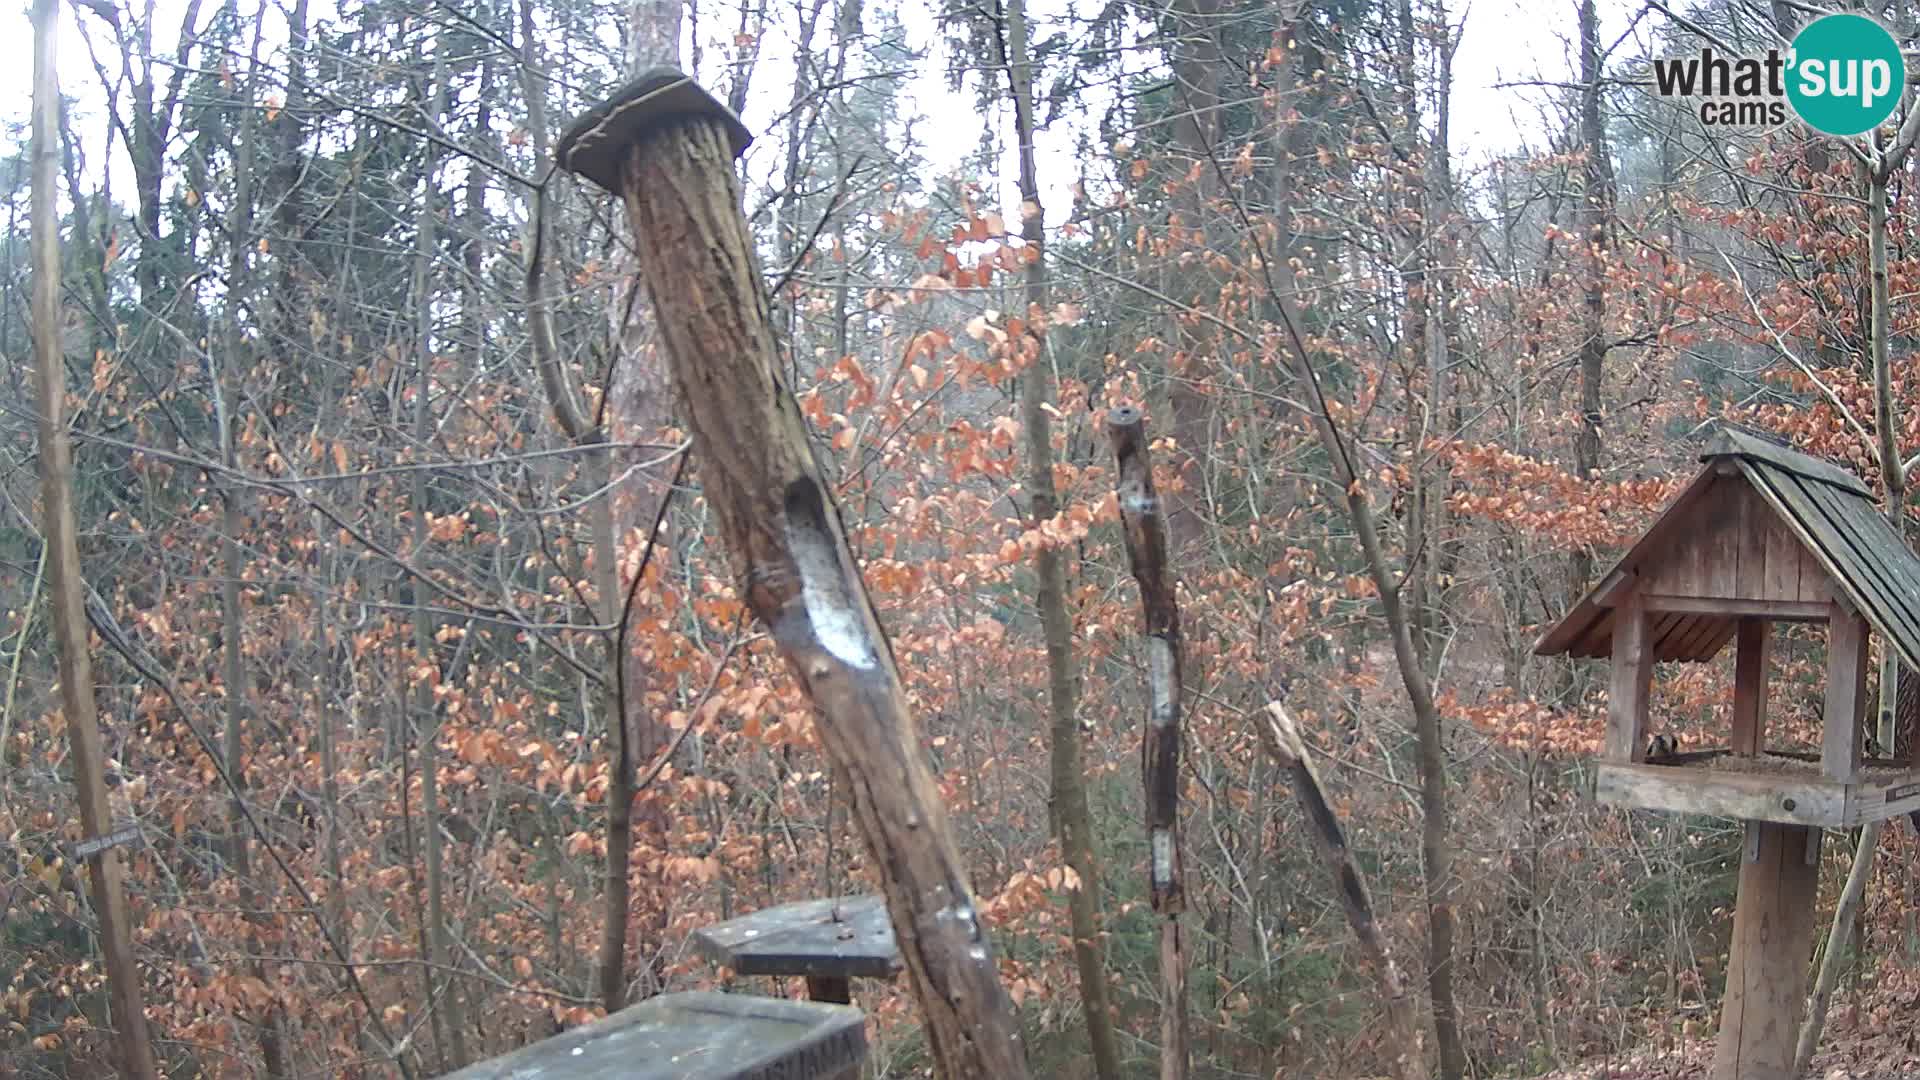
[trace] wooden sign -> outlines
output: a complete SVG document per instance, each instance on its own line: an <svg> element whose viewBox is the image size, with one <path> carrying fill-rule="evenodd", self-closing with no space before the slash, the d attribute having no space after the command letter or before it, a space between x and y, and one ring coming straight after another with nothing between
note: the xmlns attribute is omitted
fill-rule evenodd
<svg viewBox="0 0 1920 1080"><path fill-rule="evenodd" d="M91 838L75 844L73 848L73 856L77 859L85 859L108 849L125 844L138 842L141 838L141 832L138 824L129 824L105 835Z"/></svg>

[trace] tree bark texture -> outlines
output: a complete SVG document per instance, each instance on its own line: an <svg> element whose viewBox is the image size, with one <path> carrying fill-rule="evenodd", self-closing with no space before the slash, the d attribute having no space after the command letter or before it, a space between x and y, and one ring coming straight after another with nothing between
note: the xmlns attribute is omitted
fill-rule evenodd
<svg viewBox="0 0 1920 1080"><path fill-rule="evenodd" d="M839 511L814 453L798 403L780 379L768 298L743 214L728 132L715 116L681 116L655 125L626 150L620 182L673 382L693 434L705 493L738 568L740 595L768 631L816 707L827 752L849 777L854 815L870 848L938 1071L952 1080L983 1076L1020 1080L1028 1075L1023 1043L962 864L887 642L857 569Z"/></svg>
<svg viewBox="0 0 1920 1080"><path fill-rule="evenodd" d="M1179 817L1182 728L1183 652L1175 576L1169 564L1167 530L1152 475L1152 463L1144 416L1132 407L1119 407L1108 414L1108 435L1116 458L1117 498L1130 567L1141 594L1148 657L1149 711L1141 747L1149 855L1150 904L1160 921L1160 969L1163 995L1162 1014L1161 1076L1166 1080L1187 1076L1189 1061L1186 997L1187 965L1181 923L1185 902Z"/></svg>

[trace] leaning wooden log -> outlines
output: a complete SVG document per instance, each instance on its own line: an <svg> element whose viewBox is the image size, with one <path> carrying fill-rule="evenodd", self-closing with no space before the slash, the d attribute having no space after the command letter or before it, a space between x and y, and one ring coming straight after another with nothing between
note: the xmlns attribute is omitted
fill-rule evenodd
<svg viewBox="0 0 1920 1080"><path fill-rule="evenodd" d="M1025 1048L935 784L886 639L858 572L834 496L815 458L808 428L790 388L783 384L766 289L744 216L733 162L748 136L732 113L676 70L650 71L572 125L555 149L559 164L622 196L676 392L689 427L706 497L738 569L740 594L769 633L817 708L825 749L849 778L854 815L874 858L899 947L939 1071L949 1078L1026 1078Z"/></svg>
<svg viewBox="0 0 1920 1080"><path fill-rule="evenodd" d="M1108 412L1108 434L1117 462L1116 489L1122 527L1132 573L1140 587L1148 659L1149 709L1141 750L1149 855L1150 904L1160 920L1160 966L1163 999L1162 1012L1161 1078L1175 1080L1187 1076L1189 1060L1186 981L1187 965L1180 917L1184 907L1183 871L1179 824L1182 681L1183 654L1174 576L1168 564L1165 524L1154 485L1145 418L1138 409L1122 406Z"/></svg>
<svg viewBox="0 0 1920 1080"><path fill-rule="evenodd" d="M1327 800L1308 751L1291 716L1279 702L1271 702L1261 711L1257 727L1269 754L1290 777L1297 798L1310 824L1316 848L1332 874L1340 902L1374 979L1385 1016L1389 1052L1394 1055L1395 1075L1402 1080L1423 1080L1427 1076L1414 1009L1404 978L1392 958L1391 949L1376 921L1366 883L1347 846L1339 819Z"/></svg>

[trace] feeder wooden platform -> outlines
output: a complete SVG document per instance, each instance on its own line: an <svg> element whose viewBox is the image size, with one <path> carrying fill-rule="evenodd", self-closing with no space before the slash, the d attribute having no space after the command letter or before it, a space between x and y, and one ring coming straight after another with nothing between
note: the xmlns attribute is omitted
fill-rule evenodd
<svg viewBox="0 0 1920 1080"><path fill-rule="evenodd" d="M758 911L695 932L694 939L711 960L743 975L807 977L810 997L817 1001L849 1002L851 977L892 978L903 966L883 897L872 894L790 903Z"/></svg>
<svg viewBox="0 0 1920 1080"><path fill-rule="evenodd" d="M1743 757L1726 748L1673 755L1645 763L1600 762L1596 767L1594 795L1602 803L1680 813L1831 828L1846 828L1920 811L1920 771L1887 759L1866 759L1855 782L1844 783L1822 776L1818 757L1775 753L1760 757Z"/></svg>
<svg viewBox="0 0 1920 1080"><path fill-rule="evenodd" d="M708 992L691 992L658 996L589 1024L449 1075L444 1080L792 1080L827 1080L855 1076L868 1051L863 1013L847 1006Z"/></svg>

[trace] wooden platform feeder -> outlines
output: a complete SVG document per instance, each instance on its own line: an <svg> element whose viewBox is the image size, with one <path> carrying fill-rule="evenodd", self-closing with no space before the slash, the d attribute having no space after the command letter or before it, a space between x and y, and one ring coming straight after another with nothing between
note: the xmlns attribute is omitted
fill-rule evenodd
<svg viewBox="0 0 1920 1080"><path fill-rule="evenodd" d="M1611 658L1610 714L1604 754L1595 771L1595 797L1613 805L1741 819L1747 828L1719 1043L1710 1080L1789 1080L1811 953L1820 831L1920 811L1920 760L1863 759L1869 633L1910 668L1920 668L1920 561L1886 522L1864 482L1824 461L1730 430L1702 458L1706 466L1630 551L1536 646L1537 654ZM1736 650L1731 726L1727 748L1649 757L1649 679L1655 661L1708 662L1731 642ZM1765 707L1771 627L1779 621L1826 625L1828 661L1819 754L1767 753Z"/></svg>
<svg viewBox="0 0 1920 1080"><path fill-rule="evenodd" d="M852 977L892 979L902 968L901 958L882 896L864 895L791 903L762 910L695 932L694 938L710 959L742 975L805 977L811 1000L849 1004Z"/></svg>
<svg viewBox="0 0 1920 1080"><path fill-rule="evenodd" d="M655 997L595 1022L448 1075L445 1080L725 1080L851 1080L868 1054L863 1013L848 1006L709 992L689 992Z"/></svg>

